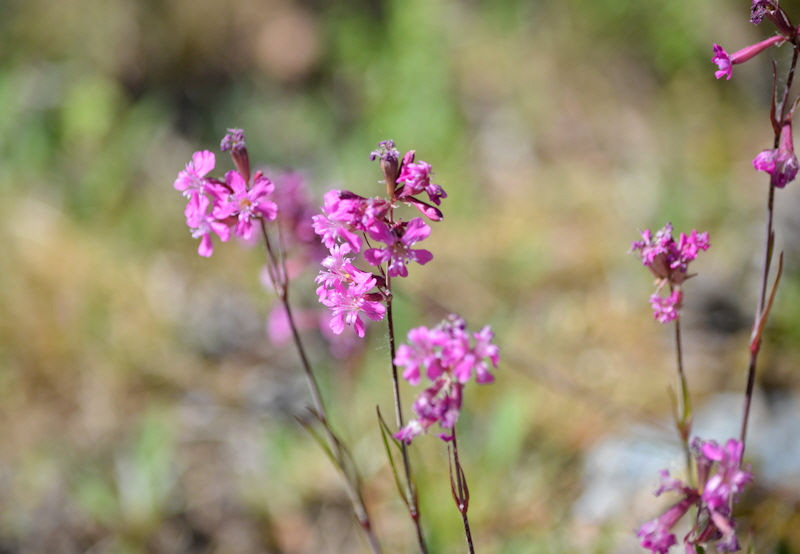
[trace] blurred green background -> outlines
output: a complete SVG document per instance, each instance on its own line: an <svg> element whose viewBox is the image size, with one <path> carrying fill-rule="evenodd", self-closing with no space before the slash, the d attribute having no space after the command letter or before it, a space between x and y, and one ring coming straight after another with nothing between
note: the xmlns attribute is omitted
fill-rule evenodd
<svg viewBox="0 0 800 554"><path fill-rule="evenodd" d="M677 231L709 230L713 247L693 266L699 275L686 286L685 360L698 405L717 391L743 391L749 326L760 271L766 180L752 170L750 159L773 142L767 116L771 57L784 64L788 47L736 68L731 82L716 82L710 60L713 41L734 51L772 32L748 23L749 1L609 0L398 0L394 1L192 0L2 0L0 9L0 553L102 553L328 553L365 551L338 476L294 418L308 404L293 350L271 347L263 329L274 298L260 285L261 251L230 242L202 260L183 222L183 200L171 184L195 149L215 149L228 126L245 128L252 162L303 170L318 199L332 186L380 195L379 172L367 154L386 137L430 163L449 196L427 246L436 258L398 285L399 333L457 310L475 328L491 323L504 356L494 386L468 388L458 435L471 492L470 515L478 552L636 552L632 531L664 505L651 497L657 474L624 509L590 522L572 509L585 487L584 456L603 438L645 422L669 429L668 387L674 374L671 329L653 322L648 304L652 278L627 251L638 230L673 222ZM336 426L351 444L366 481L367 501L387 552L413 552L412 529L391 482L375 418L375 404L391 413L385 330L377 324L361 357L343 363L316 349L313 355ZM763 352L760 379L767 398L797 391L800 338L796 303L800 298L800 196L793 185L778 193L778 245L787 251L785 274ZM444 447L433 434L414 441L424 521L433 553L464 552L460 518L451 500ZM743 535L753 534L757 552L800 552L797 480L779 487L760 484L756 463L756 483L741 505ZM415 391L405 388L406 410Z"/></svg>

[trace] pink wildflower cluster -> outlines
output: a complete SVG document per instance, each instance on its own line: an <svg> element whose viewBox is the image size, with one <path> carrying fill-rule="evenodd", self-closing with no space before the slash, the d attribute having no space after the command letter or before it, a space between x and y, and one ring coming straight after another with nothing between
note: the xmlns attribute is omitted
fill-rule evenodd
<svg viewBox="0 0 800 554"><path fill-rule="evenodd" d="M720 45L714 43L712 61L719 67L715 74L717 79L724 77L730 81L734 65L743 63L772 46L780 45L785 41L796 42L798 35L798 28L794 26L776 0L751 0L751 23L760 24L765 18L773 23L778 33L769 38L748 46L732 54L728 54ZM776 111L773 105L773 127L780 130L779 144L777 148L764 150L755 157L752 163L755 169L769 174L772 187L782 188L795 179L800 165L794 151L792 136L792 118L794 107L778 120L775 116Z"/></svg>
<svg viewBox="0 0 800 554"><path fill-rule="evenodd" d="M222 142L222 151L229 150L238 169L228 171L223 180L207 176L215 167L215 154L208 150L195 152L192 159L178 175L173 187L189 199L184 214L193 237L201 240L197 251L201 256L208 257L213 253L212 233L217 235L221 241L226 242L232 233L248 241L254 236L256 221L260 219L273 220L277 214L277 205L270 199L274 189L273 183L259 171L251 176L243 132L237 129L231 129Z"/></svg>
<svg viewBox="0 0 800 554"><path fill-rule="evenodd" d="M743 447L740 441L731 438L723 447L713 441L705 441L695 438L692 444L693 453L696 463L699 487L696 489L680 480L671 478L668 471L661 470L661 485L655 493L656 497L667 491L677 491L682 497L660 516L642 525L637 533L641 546L656 554L665 554L678 542L671 530L693 505L697 507L694 524L683 540L687 552L694 552L696 547L715 542L718 550L731 552L740 550L735 530L735 522L732 515L732 508L740 492L753 478L748 469L740 469Z"/></svg>
<svg viewBox="0 0 800 554"><path fill-rule="evenodd" d="M664 227L653 235L650 230L641 231L642 241L633 242L630 250L639 252L643 265L647 266L656 277L657 289L651 296L650 301L655 317L659 322L665 323L677 319L683 296L680 285L692 275L688 274L688 264L697 257L699 251L708 249L710 245L707 232L699 233L694 229L689 236L681 233L677 242L672 238L673 227L668 221ZM668 284L670 293L667 297L661 296L661 292Z"/></svg>
<svg viewBox="0 0 800 554"><path fill-rule="evenodd" d="M400 204L412 205L433 222L443 218L441 211L436 207L446 195L441 186L431 183L431 166L423 161L414 163L415 151L409 151L401 160L392 140L380 142L378 150L372 152L371 159L380 161L387 185L388 199L379 197L366 198L349 191L333 190L325 194L322 214L313 216L313 228L329 251L329 256L322 261L323 269L317 278L319 301L332 310L331 329L338 334L347 326L352 326L360 338L365 335L365 325L361 315L376 321L384 317L387 278L408 276L407 265L412 262L424 265L433 258L431 251L413 247L429 236L432 228L419 216L406 221L394 218L394 210ZM361 270L352 263L359 254L370 265L378 267L378 274ZM428 196L428 203L416 197L423 192Z"/></svg>
<svg viewBox="0 0 800 554"><path fill-rule="evenodd" d="M490 366L496 368L499 361L499 348L492 343L493 333L488 326L475 333L467 332L465 321L456 315L452 315L432 330L421 326L408 332L408 343L399 346L394 362L404 368L403 377L413 385L419 384L422 371L433 384L420 393L413 406L417 418L412 420L395 435L396 439L409 443L416 436L424 432L436 422L444 429L452 429L458 419L462 402L463 387L474 375L477 384L493 383L494 377L490 372ZM439 435L445 440L449 440L452 435Z"/></svg>

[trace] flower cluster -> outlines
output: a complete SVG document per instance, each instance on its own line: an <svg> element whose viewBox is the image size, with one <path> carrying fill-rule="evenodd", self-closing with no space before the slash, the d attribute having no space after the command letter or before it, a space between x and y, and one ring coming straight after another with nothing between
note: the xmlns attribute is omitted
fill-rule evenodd
<svg viewBox="0 0 800 554"><path fill-rule="evenodd" d="M223 180L207 176L215 167L215 154L208 150L195 152L192 159L178 175L173 187L189 199L184 214L193 237L201 240L197 251L201 256L208 257L213 253L212 233L217 235L221 241L226 242L232 233L248 241L255 233L255 221L260 219L273 220L277 214L277 205L270 199L274 189L273 183L259 171L251 177L243 133L240 129L230 129L221 144L223 151L230 150L237 169L228 171Z"/></svg>
<svg viewBox="0 0 800 554"><path fill-rule="evenodd" d="M688 273L688 264L697 257L699 251L708 249L710 245L707 231L699 234L695 229L688 235L681 233L677 242L672 238L673 227L669 222L653 235L649 229L641 232L643 240L632 243L631 250L639 252L643 264L650 269L657 279L657 289L649 299L654 312L654 316L659 322L666 323L677 318L682 302L681 284L692 275ZM669 285L670 294L664 298L660 295L665 285Z"/></svg>
<svg viewBox="0 0 800 554"><path fill-rule="evenodd" d="M426 162L414 162L415 153L411 150L401 158L392 140L380 142L379 148L371 153L371 160L379 160L385 177L389 198L366 198L349 191L333 190L325 194L322 214L313 216L313 228L329 251L329 256L322 261L323 269L317 278L319 301L332 310L331 329L338 334L347 326L352 326L360 338L365 335L365 325L361 315L376 321L384 318L388 279L394 277L407 277L407 266L411 261L423 265L433 258L432 252L413 246L429 236L431 228L420 216L406 221L394 218L394 210L400 204L411 205L432 221L440 221L443 216L437 207L446 194L439 185L431 183L431 167ZM367 264L378 267L378 274L361 270L352 263L359 253ZM428 196L428 203L416 197L423 192Z"/></svg>
<svg viewBox="0 0 800 554"><path fill-rule="evenodd" d="M784 10L779 6L777 0L751 0L751 23L758 24L766 18L774 24L779 33L769 38L746 47L732 54L728 54L720 45L714 44L712 62L719 66L714 76L718 79L724 77L730 81L734 65L743 63L772 46L780 45L786 41L796 42L799 30L792 24ZM787 113L773 105L773 127L780 130L777 148L764 150L756 156L752 163L755 169L769 174L772 187L782 188L795 179L800 165L794 151L792 136L792 116L794 107ZM781 117L775 117L779 110Z"/></svg>
<svg viewBox="0 0 800 554"><path fill-rule="evenodd" d="M693 505L697 508L694 524L682 541L689 552L695 552L694 547L716 542L717 549L724 551L739 551L739 546L735 531L735 522L732 516L732 508L742 488L753 479L749 469L741 469L743 445L739 440L731 439L722 447L714 441L705 441L695 438L692 444L693 453L696 463L699 487L695 488L680 480L671 478L668 471L661 470L662 484L655 493L656 497L667 491L677 491L682 497L660 516L643 524L637 532L641 546L656 554L665 554L678 542L672 530L675 525Z"/></svg>
<svg viewBox="0 0 800 554"><path fill-rule="evenodd" d="M461 409L463 387L474 375L477 384L493 383L494 377L490 372L490 366L496 368L499 361L499 348L492 343L493 333L488 326L475 333L467 332L465 321L456 315L452 315L432 330L421 326L408 332L408 343L399 346L394 362L397 366L404 367L403 377L413 385L419 384L422 371L433 384L421 392L413 406L417 418L412 420L395 435L396 439L409 443L416 436L424 432L436 422L444 429L452 429L458 418ZM445 440L449 440L451 435L439 435Z"/></svg>

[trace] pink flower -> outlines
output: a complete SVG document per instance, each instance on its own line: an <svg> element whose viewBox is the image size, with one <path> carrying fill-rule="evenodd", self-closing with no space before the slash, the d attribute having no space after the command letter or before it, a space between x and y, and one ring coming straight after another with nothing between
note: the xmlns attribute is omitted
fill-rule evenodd
<svg viewBox="0 0 800 554"><path fill-rule="evenodd" d="M680 289L676 287L668 297L661 297L658 292L653 293L650 298L650 302L655 319L661 323L667 323L674 320L678 317L682 302L683 295Z"/></svg>
<svg viewBox="0 0 800 554"><path fill-rule="evenodd" d="M637 533L641 545L656 554L666 554L677 541L671 530L693 505L697 508L694 524L683 540L687 552L694 552L697 547L715 543L717 550L738 551L739 546L735 531L735 522L731 514L733 506L743 487L752 480L751 472L740 468L743 449L741 441L729 439L723 448L713 441L705 441L695 438L692 444L693 455L695 460L699 485L696 489L677 479L672 479L666 470L661 471L662 484L656 492L656 496L668 491L678 492L682 498L659 517L642 525Z"/></svg>
<svg viewBox="0 0 800 554"><path fill-rule="evenodd" d="M364 315L374 321L380 320L384 317L386 309L382 302L384 297L379 293L370 293L376 284L376 279L371 276L367 279L354 280L347 287L339 286L328 290L326 296L320 298L320 302L331 309L332 315L330 323L330 327L334 333L341 334L346 326L352 326L359 337L363 338L365 334L365 325L360 316Z"/></svg>
<svg viewBox="0 0 800 554"><path fill-rule="evenodd" d="M752 162L755 169L769 173L771 177L770 181L772 186L783 188L796 177L800 165L794 151L793 144L791 122L787 122L781 128L778 148L761 151Z"/></svg>
<svg viewBox="0 0 800 554"><path fill-rule="evenodd" d="M642 264L649 268L657 280L657 290L650 298L654 316L658 321L664 323L674 320L678 317L683 297L680 284L693 275L688 273L689 263L695 259L700 251L707 250L710 246L708 232L698 233L695 229L688 235L681 233L677 242L672 236L673 228L669 222L653 236L650 230L641 231L642 241L632 242L631 251L638 251ZM659 292L668 285L671 293L666 297L661 297Z"/></svg>
<svg viewBox="0 0 800 554"><path fill-rule="evenodd" d="M717 65L719 69L715 72L715 76L718 80L724 76L726 80L730 80L732 73L732 65L743 63L770 47L784 42L787 39L781 35L775 35L767 39L744 48L730 55L718 44L713 45L714 54L711 61Z"/></svg>
<svg viewBox="0 0 800 554"><path fill-rule="evenodd" d="M631 251L640 251L640 256L643 265L647 266L658 279L666 281L674 285L679 285L690 276L687 273L689 263L695 259L701 250L707 250L710 246L708 233L699 233L695 230L688 236L682 233L677 243L672 237L673 227L668 221L663 228L658 231L654 238L650 230L643 231L641 235L644 240L632 242Z"/></svg>
<svg viewBox="0 0 800 554"><path fill-rule="evenodd" d="M422 372L434 383L420 394L413 406L417 418L411 419L394 437L408 443L417 435L424 432L436 422L445 430L452 429L458 418L462 402L463 387L474 373L479 384L492 382L494 378L489 372L489 366L496 368L499 361L498 347L490 342L494 336L488 326L476 333L468 333L464 320L452 314L435 328L417 327L408 332L408 343L400 346L394 360L396 365L404 367L403 377L413 385L418 385ZM450 434L446 434L442 438L449 441Z"/></svg>
<svg viewBox="0 0 800 554"><path fill-rule="evenodd" d="M204 192L205 186L208 181L205 177L215 166L215 156L213 152L207 151L198 151L193 154L192 159L178 175L174 183L174 188L184 194L184 196L191 197Z"/></svg>
<svg viewBox="0 0 800 554"><path fill-rule="evenodd" d="M312 218L314 232L321 237L324 245L330 249L340 242L348 242L355 253L360 252L362 243L361 238L353 229L351 222L353 218L352 213L357 202L352 199L342 199L342 191L336 190L330 190L324 196L323 214L316 215Z"/></svg>
<svg viewBox="0 0 800 554"><path fill-rule="evenodd" d="M324 259L322 263L324 270L314 279L319 286L316 291L321 303L331 309L330 327L335 334L340 334L346 325L353 326L358 336L363 337L365 333L365 325L359 316L363 313L368 318L376 321L382 319L385 313L384 298L380 292L371 292L377 285L377 278L369 273L361 271L351 264L352 258L347 257L351 247L347 244L336 245L331 251L331 255Z"/></svg>
<svg viewBox="0 0 800 554"><path fill-rule="evenodd" d="M198 254L205 257L210 257L213 252L213 244L211 240L211 232L215 233L224 243L230 238L230 230L227 225L219 221L208 212L210 201L208 197L204 195L197 195L197 202L190 202L187 206L185 213L187 226L189 226L193 237L202 239L198 248Z"/></svg>
<svg viewBox="0 0 800 554"><path fill-rule="evenodd" d="M385 224L376 227L369 235L374 239L386 243L385 248L372 248L364 251L364 257L367 262L375 266L388 262L387 273L390 277L407 277L408 273L406 266L411 260L423 265L432 259L433 255L430 251L423 249L412 249L411 246L429 236L431 229L421 218L415 218L409 222L397 224L391 228Z"/></svg>
<svg viewBox="0 0 800 554"><path fill-rule="evenodd" d="M404 163L397 179L397 183L404 183L402 188L398 196L403 197L413 196L421 193L426 192L431 202L439 206L442 199L447 197L447 195L441 186L431 183L430 178L432 173L430 164L423 161L414 163ZM406 158L413 160L413 150L406 154Z"/></svg>
<svg viewBox="0 0 800 554"><path fill-rule="evenodd" d="M324 259L321 263L324 269L320 271L319 275L315 278L315 282L320 285L316 291L322 303L328 295L329 291L349 286L353 284L360 287L365 282L374 277L370 274L362 271L352 265L352 258L347 256L350 252L350 247L347 243L335 246L331 249L329 256Z"/></svg>
<svg viewBox="0 0 800 554"><path fill-rule="evenodd" d="M403 344L399 346L394 360L396 365L406 367L402 375L411 385L418 386L420 379L420 368L428 371L429 378L437 378L444 370L441 363L441 359L437 354L437 347L442 344L441 333L422 326L409 330L408 337L408 344Z"/></svg>
<svg viewBox="0 0 800 554"><path fill-rule="evenodd" d="M643 524L637 532L637 536L640 540L641 547L648 549L655 554L666 554L673 545L677 544L676 537L671 531L674 526L695 503L695 498L686 496L657 518Z"/></svg>
<svg viewBox="0 0 800 554"><path fill-rule="evenodd" d="M214 213L218 219L224 219L228 217L236 217L238 221L233 231L236 235L246 240L250 240L253 236L254 228L253 220L261 218L268 220L274 220L277 214L277 205L268 198L274 189L273 183L260 172L256 172L252 187L248 188L242 176L235 170L226 172L226 184L231 191L227 201L217 206Z"/></svg>

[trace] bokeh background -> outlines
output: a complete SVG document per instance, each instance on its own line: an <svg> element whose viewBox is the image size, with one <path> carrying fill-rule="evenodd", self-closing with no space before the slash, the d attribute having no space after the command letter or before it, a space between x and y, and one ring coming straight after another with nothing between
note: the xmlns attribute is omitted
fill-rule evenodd
<svg viewBox="0 0 800 554"><path fill-rule="evenodd" d="M773 32L748 23L748 1L522 0L353 0L346 2L278 0L1 0L0 13L0 553L332 553L365 551L338 476L295 418L309 404L292 349L270 343L265 326L275 297L261 283L262 250L231 242L202 260L183 222L183 200L171 184L195 149L215 149L227 127L244 127L252 160L276 170L300 169L318 201L329 187L379 195L379 171L367 154L386 137L430 163L449 197L428 244L436 259L398 284L398 330L435 323L446 311L458 311L475 328L491 323L503 356L495 385L467 388L458 440L471 491L470 516L478 552L637 552L633 530L670 502L652 497L659 467L680 468L666 392L674 377L672 330L653 321L648 304L653 280L627 250L639 231L672 221L677 231L709 230L713 247L693 265L699 275L686 285L685 356L701 424L720 441L736 433L762 249L766 179L751 169L752 156L773 143L769 122L770 58L785 68L788 48L777 49L736 69L730 82L713 79L712 42L736 50ZM800 552L798 390L800 271L800 199L796 182L777 194L777 245L786 252L785 273L763 350L750 454L757 480L740 504L742 536L760 552ZM376 324L362 351L343 361L316 347L312 354L335 425L351 445L365 480L367 501L387 552L414 552L411 526L392 484L375 417L375 405L391 414L385 329ZM434 435L418 438L413 448L431 553L464 552L460 519L450 497L445 449ZM298 287L297 303L313 306L312 271ZM800 14L799 2L782 2L788 12ZM415 391L405 388L407 410Z"/></svg>

